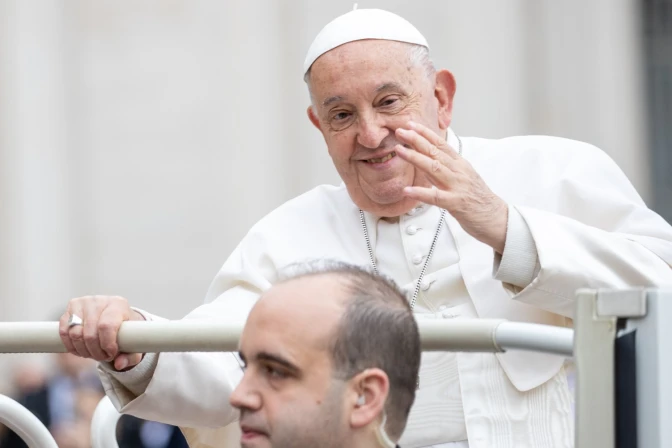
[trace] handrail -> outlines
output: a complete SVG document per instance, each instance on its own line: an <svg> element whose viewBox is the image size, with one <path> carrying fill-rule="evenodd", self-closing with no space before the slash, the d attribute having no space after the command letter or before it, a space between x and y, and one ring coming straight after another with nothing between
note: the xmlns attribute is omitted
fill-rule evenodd
<svg viewBox="0 0 672 448"><path fill-rule="evenodd" d="M94 412L91 424L91 444L92 448L119 448L116 431L117 425L121 415L116 409L108 397L106 396L101 399Z"/></svg>
<svg viewBox="0 0 672 448"><path fill-rule="evenodd" d="M541 351L566 356L573 356L573 330L560 327L492 319L439 320L418 319L418 323L423 351L445 351L500 352L508 350L526 350ZM237 351L242 325L207 320L180 320L176 321L123 322L119 332L118 341L120 350L127 353L176 352L198 351L207 352ZM0 327L0 353L55 353L66 352L58 333L58 322L1 322Z"/></svg>
<svg viewBox="0 0 672 448"><path fill-rule="evenodd" d="M27 444L29 448L58 448L58 447L53 437L41 421L32 413L26 408L14 400L4 395L0 395L0 422L12 430Z"/></svg>

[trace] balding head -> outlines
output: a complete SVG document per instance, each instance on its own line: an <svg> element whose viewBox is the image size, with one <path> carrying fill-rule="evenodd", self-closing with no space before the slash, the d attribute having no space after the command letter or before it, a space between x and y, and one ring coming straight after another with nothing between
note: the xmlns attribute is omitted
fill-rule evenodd
<svg viewBox="0 0 672 448"><path fill-rule="evenodd" d="M291 444L297 445L297 432L302 433L300 446L353 446L354 440L373 436L372 429L380 425L383 414L387 415L387 431L393 439L398 439L403 431L414 397L420 358L419 336L416 324L405 297L393 283L363 270L346 264L324 263L295 266L288 277L282 279L264 294L252 310L241 338L241 355L249 365L244 380L232 396L232 404L242 409L241 425L252 433L256 430L275 447L283 446L284 440L292 439ZM356 404L361 397L366 401L364 405Z"/></svg>

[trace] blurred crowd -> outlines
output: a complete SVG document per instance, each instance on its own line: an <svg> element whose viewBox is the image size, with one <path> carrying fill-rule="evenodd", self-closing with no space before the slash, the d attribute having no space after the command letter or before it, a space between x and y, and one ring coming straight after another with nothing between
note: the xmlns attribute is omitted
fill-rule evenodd
<svg viewBox="0 0 672 448"><path fill-rule="evenodd" d="M27 363L16 367L13 374L14 392L12 397L36 415L51 432L60 448L91 448L90 430L93 414L97 405L104 396L103 389L97 374L95 362L68 354L57 354L53 370L49 372L43 367L34 363ZM141 420L130 416L123 416L117 427L117 439L121 448L188 448L179 428L163 424ZM0 424L0 448L23 448L28 446L14 433Z"/></svg>

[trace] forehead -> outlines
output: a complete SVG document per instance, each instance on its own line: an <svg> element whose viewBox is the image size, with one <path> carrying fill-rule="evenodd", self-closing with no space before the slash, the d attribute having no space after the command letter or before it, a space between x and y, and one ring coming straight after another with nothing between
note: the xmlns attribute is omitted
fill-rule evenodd
<svg viewBox="0 0 672 448"><path fill-rule="evenodd" d="M385 84L392 84L411 85L421 79L422 70L412 65L409 55L410 45L405 43L381 40L363 40L348 43L331 50L318 58L312 66L310 78L311 88L314 93L337 94L345 94L347 90L358 90L374 91L378 86Z"/></svg>
<svg viewBox="0 0 672 448"><path fill-rule="evenodd" d="M305 362L313 362L315 357L326 355L329 344L342 314L344 294L342 286L334 279L324 276L316 276L294 280L274 286L265 293L251 311L241 337L240 349L246 357L253 357L255 353L268 352L287 357L300 366Z"/></svg>

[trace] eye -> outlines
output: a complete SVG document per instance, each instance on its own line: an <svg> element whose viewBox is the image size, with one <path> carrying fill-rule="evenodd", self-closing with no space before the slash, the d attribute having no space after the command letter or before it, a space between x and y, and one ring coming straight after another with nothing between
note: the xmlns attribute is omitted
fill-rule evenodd
<svg viewBox="0 0 672 448"><path fill-rule="evenodd" d="M274 367L270 365L266 365L265 367L264 365L264 371L266 375L273 379L282 379L287 378L288 375L283 371L275 368Z"/></svg>
<svg viewBox="0 0 672 448"><path fill-rule="evenodd" d="M398 98L394 97L386 97L380 104L380 106L386 107L384 106L390 106L398 102Z"/></svg>
<svg viewBox="0 0 672 448"><path fill-rule="evenodd" d="M338 122L346 120L351 114L347 112L338 112L332 116L332 121L334 121Z"/></svg>

